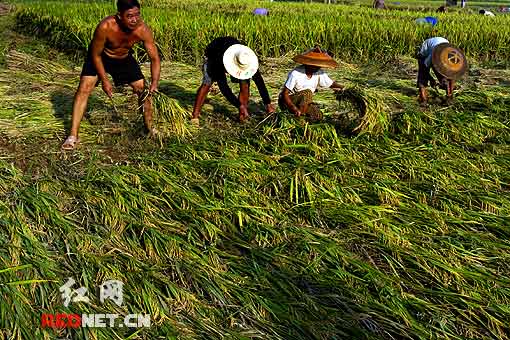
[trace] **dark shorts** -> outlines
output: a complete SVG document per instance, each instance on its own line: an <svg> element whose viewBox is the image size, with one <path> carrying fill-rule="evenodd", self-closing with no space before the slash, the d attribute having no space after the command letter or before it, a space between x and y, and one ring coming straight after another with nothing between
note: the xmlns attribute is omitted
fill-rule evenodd
<svg viewBox="0 0 510 340"><path fill-rule="evenodd" d="M130 52L126 58L118 59L112 58L103 53L101 56L106 73L111 75L116 86L118 86L132 83L139 80L145 79L138 63ZM97 72L89 53L82 68L81 76L97 76Z"/></svg>

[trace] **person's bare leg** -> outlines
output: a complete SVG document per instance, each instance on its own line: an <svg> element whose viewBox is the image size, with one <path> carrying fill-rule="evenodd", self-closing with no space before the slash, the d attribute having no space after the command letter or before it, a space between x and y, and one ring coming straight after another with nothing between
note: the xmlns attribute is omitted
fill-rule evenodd
<svg viewBox="0 0 510 340"><path fill-rule="evenodd" d="M198 119L200 115L201 111L201 109L204 103L211 86L210 84L202 84L197 91L196 97L195 101L192 115L192 119Z"/></svg>
<svg viewBox="0 0 510 340"><path fill-rule="evenodd" d="M446 104L449 105L453 104L453 92L455 84L455 81L450 79L448 79L447 82L447 93Z"/></svg>
<svg viewBox="0 0 510 340"><path fill-rule="evenodd" d="M241 81L239 85L240 85L239 101L240 101L239 114L239 120L242 122L249 118L248 108L249 92L249 81Z"/></svg>
<svg viewBox="0 0 510 340"><path fill-rule="evenodd" d="M447 96L451 98L453 97L453 92L455 85L455 80L453 80L449 79L448 81L448 85Z"/></svg>
<svg viewBox="0 0 510 340"><path fill-rule="evenodd" d="M433 78L430 73L430 68L426 67L424 58L418 58L418 67L417 84L419 91L419 96L418 101L421 106L427 106L428 96L426 87L428 86L429 82L432 84L436 81L432 82Z"/></svg>
<svg viewBox="0 0 510 340"><path fill-rule="evenodd" d="M419 103L424 105L427 104L428 98L427 91L425 87L421 86L419 88Z"/></svg>
<svg viewBox="0 0 510 340"><path fill-rule="evenodd" d="M152 133L152 97L148 96L142 103L143 98L143 94L145 87L145 81L142 79L134 82L129 85L132 87L134 93L138 96L138 104L140 108L141 113L143 114L145 127L148 133Z"/></svg>
<svg viewBox="0 0 510 340"><path fill-rule="evenodd" d="M97 82L97 76L82 76L80 79L80 83L74 97L72 112L71 129L69 135L77 138L78 136L80 124L87 106L88 100L90 95L94 89Z"/></svg>

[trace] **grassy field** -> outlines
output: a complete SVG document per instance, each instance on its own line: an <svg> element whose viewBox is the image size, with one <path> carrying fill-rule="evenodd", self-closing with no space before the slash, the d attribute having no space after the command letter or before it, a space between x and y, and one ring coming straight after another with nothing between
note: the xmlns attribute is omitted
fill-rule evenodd
<svg viewBox="0 0 510 340"><path fill-rule="evenodd" d="M396 0L386 0L385 4L389 9L396 10L414 10L418 11L429 10L435 10L447 2L443 0L406 0L402 1ZM507 7L510 6L510 1L506 0L467 0L465 9L460 9L461 1L459 0L457 6L450 6L449 11L465 11L474 10L478 8L492 9L496 10L501 6ZM371 7L373 5L373 1L369 0L337 0L336 4L342 4ZM316 0L312 2L324 4L323 0ZM328 4L331 5L336 5L334 4Z"/></svg>
<svg viewBox="0 0 510 340"><path fill-rule="evenodd" d="M392 114L391 124L383 134L344 135L334 124L334 116L344 109L327 90L317 97L326 117L323 123L310 124L281 113L265 118L256 90L249 107L254 114L248 124L235 123L236 112L215 90L204 107L202 127L186 140L166 139L160 143L142 135L142 118L135 113L136 99L125 89L116 89L115 102L121 117L113 117L112 105L98 88L93 94L81 131L82 145L76 152L62 153L59 149L69 125L72 97L79 81L80 62L54 47L55 38L41 40L15 31L16 19L13 14L0 16L0 293L0 338L13 339L352 339L509 339L510 330L510 217L510 70L489 68L473 59L468 78L461 82L453 105L445 108L432 90L432 104L427 110L417 107L415 86L416 64L409 55L396 55L383 63L357 63L347 58L329 75L343 84L360 86L381 95ZM150 313L153 327L146 329L107 328L53 331L40 328L41 312L102 313ZM164 61L160 90L190 110L202 75L193 58L201 52L192 50L187 63ZM91 292L107 278L125 282L123 308L110 303L74 303L64 308L58 289L70 276ZM263 58L262 71L274 100L292 64L288 55L274 58L269 55ZM87 11L82 31L87 33L96 18ZM60 36L67 44L69 35Z"/></svg>
<svg viewBox="0 0 510 340"><path fill-rule="evenodd" d="M438 15L439 21L433 33L429 27L415 25L415 19L425 15L437 15L433 12L399 11L375 11L365 7L340 5L330 6L319 4L253 2L241 3L233 1L197 1L187 2L175 1L159 2L153 7L144 7L143 14L154 31L161 54L167 59L175 61L201 63L202 52L209 41L220 35L235 35L254 48L260 57L279 57L309 48L317 44L332 52L338 57L359 62L374 60L390 60L401 55L413 56L421 42L432 35L444 36L466 52L470 56L482 60L488 60L507 65L510 58L510 16L504 15L488 18L470 12L459 12ZM113 5L104 2L72 3L53 1L29 1L18 15L18 25L30 34L41 34L60 48L77 52L85 52L98 19L114 11ZM272 13L269 17L256 17L251 14L254 7L266 5Z"/></svg>

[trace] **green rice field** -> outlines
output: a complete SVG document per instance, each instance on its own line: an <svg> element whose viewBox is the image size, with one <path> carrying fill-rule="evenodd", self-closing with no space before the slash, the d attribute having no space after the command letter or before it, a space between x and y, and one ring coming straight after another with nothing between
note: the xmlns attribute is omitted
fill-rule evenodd
<svg viewBox="0 0 510 340"><path fill-rule="evenodd" d="M430 89L431 105L424 109L417 104L415 48L432 33L430 28L414 26L414 18L433 13L435 2L429 8L376 11L361 3L331 5L277 2L218 0L143 0L142 15L153 29L163 60L159 91L179 103L190 114L202 76L200 66L204 47L214 37L227 34L241 38L259 54L263 76L274 102L289 72L295 65L291 56L319 44L334 53L340 67L327 72L332 78L379 104L373 108L384 121L350 134L338 124L338 116L354 108L336 100L332 91L322 90L315 97L324 114L323 121L312 123L279 111L267 117L257 91L252 89L249 122L237 123L237 112L214 87L202 111L201 126L185 137L147 138L135 96L126 88L116 88L112 103L98 86L91 97L80 131L81 145L73 152L59 150L70 127L71 108L83 61L95 25L106 15L115 13L113 1L64 1L18 0L0 4L0 339L506 339L510 338L510 56L510 15L485 18L458 8L440 16L436 34L445 36L465 50L471 67L457 86L454 104L446 107L441 100L445 93ZM149 314L151 327L43 328L41 318L43 314ZM124 283L123 306L99 300L97 289L105 280L119 280ZM88 290L89 302L73 302L65 307L59 289L70 277ZM268 18L252 17L251 9L265 6L272 12ZM147 79L151 71L141 48L136 51Z"/></svg>
<svg viewBox="0 0 510 340"><path fill-rule="evenodd" d="M272 15L266 17L254 17L250 12L259 5L250 3L199 0L190 2L178 1L156 2L157 6L144 9L144 15L148 24L152 27L162 55L171 60L199 63L205 46L214 37L224 35L235 35L249 45L261 56L278 57L318 44L339 57L361 62L377 59L389 60L400 55L413 56L421 42L432 34L443 36L454 42L469 55L484 60L496 60L506 64L510 56L510 15L502 15L492 18L486 18L472 13L456 12L438 15L439 21L433 34L430 27L417 26L414 19L428 15L437 15L431 11L420 13L413 11L379 11L357 6L331 5L315 4L289 3L267 3ZM17 17L19 26L26 28L28 33L42 34L60 48L75 51L84 51L87 47L98 19L111 13L113 6L104 2L76 3L53 1L42 1L23 6Z"/></svg>

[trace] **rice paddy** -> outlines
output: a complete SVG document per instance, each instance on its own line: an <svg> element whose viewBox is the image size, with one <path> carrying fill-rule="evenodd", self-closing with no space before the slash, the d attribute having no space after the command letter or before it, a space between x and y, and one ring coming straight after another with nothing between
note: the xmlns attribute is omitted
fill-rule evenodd
<svg viewBox="0 0 510 340"><path fill-rule="evenodd" d="M75 152L62 153L59 148L69 128L73 95L78 83L82 59L75 59L64 45L76 43L70 32L87 32L104 13L83 7L83 15L71 14L65 20L76 23L76 30L62 30L58 39L49 28L44 39L14 30L20 14L0 16L0 256L0 339L509 339L510 308L510 70L496 67L499 59L484 60L484 49L474 50L468 77L460 82L453 106L442 106L439 94L432 89L430 108L419 108L415 86L416 62L406 50L381 64L339 55L340 68L327 73L347 88L340 102L332 91L320 91L316 100L326 118L314 124L281 112L266 117L257 92L253 90L250 102L251 119L245 124L236 123L237 111L214 89L203 108L200 129L188 129L184 118L171 132L156 140L145 137L137 99L128 89L116 88L112 103L98 87L92 96L80 132L82 143ZM204 41L163 62L159 89L164 122L189 113L202 75L197 63ZM41 313L132 313L151 314L151 328L42 329ZM294 66L288 54L301 45L274 54L269 46L262 58L262 72L274 102L287 74ZM124 306L99 302L95 289L108 278L124 282ZM63 305L59 290L69 276L88 289L91 302ZM338 125L340 116L348 111L370 113L354 133L347 133ZM151 2L165 10L199 9L205 2ZM236 16L245 4L207 2L224 10L223 16ZM204 24L198 20L189 32L163 28L182 42ZM505 38L494 47L497 56L506 54ZM57 20L48 14L35 11L44 20ZM78 5L68 3L69 11L78 11ZM186 18L168 19L168 26ZM23 6L43 6L37 1ZM155 20L150 9L145 18ZM160 38L160 43L176 43Z"/></svg>
<svg viewBox="0 0 510 340"><path fill-rule="evenodd" d="M250 46L262 57L280 57L318 44L338 57L355 60L362 62L373 59L380 60L390 60L399 55L412 56L422 41L433 34L446 37L472 57L506 63L510 56L510 15L482 19L478 14L461 12L437 14L434 7L425 12L407 11L388 11L381 13L365 7L335 5L324 11L322 4L271 3L250 1L241 3L237 1L173 1L158 1L156 7L145 7L143 13L147 22L153 29L160 51L164 58L179 61L201 63L204 47L215 37L225 35L236 36ZM43 1L28 1L28 6L22 7L17 16L18 25L32 34L42 34L58 47L76 52L86 50L98 19L110 14L114 8L110 3L102 1L90 1L84 6L81 2ZM415 24L415 19L428 15L438 16L439 22L433 33L431 27ZM267 17L255 17L250 12L257 6L268 7L271 14Z"/></svg>

